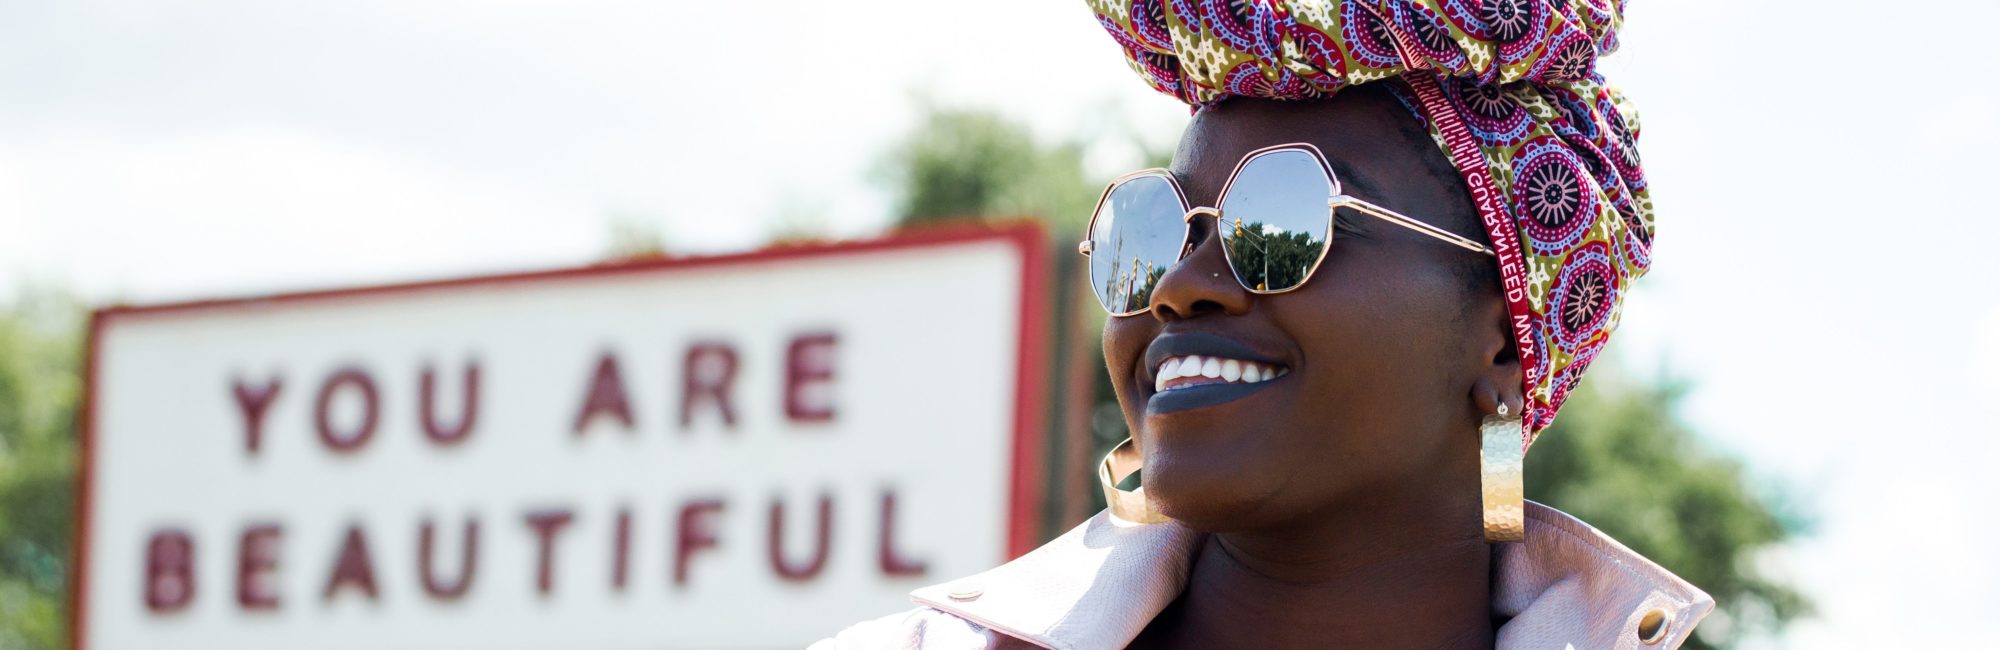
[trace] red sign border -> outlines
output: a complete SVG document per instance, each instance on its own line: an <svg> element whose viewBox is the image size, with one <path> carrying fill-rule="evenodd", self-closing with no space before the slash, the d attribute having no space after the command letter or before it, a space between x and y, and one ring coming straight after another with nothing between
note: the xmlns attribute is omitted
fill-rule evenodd
<svg viewBox="0 0 2000 650"><path fill-rule="evenodd" d="M1026 553L1040 542L1039 512L1044 494L1042 475L1044 388L1049 338L1048 236L1038 222L1025 221L991 226L951 226L914 229L871 240L787 244L741 253L623 261L579 267L242 297L140 305L113 305L93 310L88 327L75 514L75 542L71 572L71 649L86 648L87 601L96 441L96 395L103 330L116 319L436 291L680 271L721 266L750 265L992 241L1006 242L1018 250L1021 259L1018 349L1007 548L1008 560Z"/></svg>

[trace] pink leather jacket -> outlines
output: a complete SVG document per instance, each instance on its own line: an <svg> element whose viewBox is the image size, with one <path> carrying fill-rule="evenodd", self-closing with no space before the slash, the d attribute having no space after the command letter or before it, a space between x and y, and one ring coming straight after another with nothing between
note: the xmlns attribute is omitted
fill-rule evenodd
<svg viewBox="0 0 2000 650"><path fill-rule="evenodd" d="M985 573L913 591L916 609L855 625L811 646L811 650L908 649L939 650L995 650L1038 647L1065 650L1123 648L1180 593L1203 534L1172 523L1140 525L1113 518L1107 510L1033 552ZM1533 502L1526 503L1527 541L1496 546L1492 612L1504 622L1497 635L1497 649L1569 650L1678 648L1715 603L1708 595L1575 518Z"/></svg>

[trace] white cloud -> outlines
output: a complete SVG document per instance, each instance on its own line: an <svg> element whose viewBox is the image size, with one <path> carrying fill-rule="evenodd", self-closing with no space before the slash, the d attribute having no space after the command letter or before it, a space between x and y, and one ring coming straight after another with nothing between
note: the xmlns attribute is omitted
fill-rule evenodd
<svg viewBox="0 0 2000 650"><path fill-rule="evenodd" d="M0 5L0 134L15 178L35 178L38 207L15 220L131 226L132 214L181 211L158 226L272 223L272 246L204 249L183 230L169 232L179 249L129 250L110 267L63 226L40 238L32 263L0 262L0 272L58 270L147 295L158 285L214 295L261 285L241 272L252 259L269 259L314 284L343 283L432 272L409 252L376 260L366 275L322 261L353 253L305 236L331 228L370 229L375 248L414 248L423 228L472 236L446 227L448 214L507 222L509 213L540 215L515 225L545 231L542 246L523 232L489 234L522 241L462 257L485 266L577 261L579 232L601 237L607 212L656 220L678 248L701 251L752 246L788 206L809 200L838 235L862 234L883 224L886 201L863 177L890 139L911 127L914 89L945 103L994 106L1027 120L1045 137L1085 133L1130 115L1155 131L1184 121L1185 109L1134 79L1080 1L1009 6L886 0L865 4L782 0L747 8L726 3L358 1L333 4L251 3L217 0L177 4L171 11L123 0L90 0L76 5ZM329 226L322 209L240 187L248 181L310 191L310 180L275 177L302 166L372 179L338 204L404 216L395 220L351 219ZM101 177L101 156L155 155L123 164L116 179ZM102 194L135 194L127 185L144 186L146 206L125 205ZM72 174L57 188L40 185L47 173ZM90 161L66 140L93 140ZM183 173L202 175L179 189L164 186Z"/></svg>
<svg viewBox="0 0 2000 650"><path fill-rule="evenodd" d="M1990 504L1992 494L1969 475L1957 474L1926 477L1898 471L1867 471L1884 468L1867 467L1853 475L1857 481L1835 487L1825 496L1841 512L1817 538L1805 541L1789 558L1820 608L1817 618L1798 623L1788 640L1793 647L1920 648L1965 647L1975 621L1984 620L1993 597L2000 594L1993 585L2000 576L2000 564L1984 549L2000 530L1988 517L1967 517Z"/></svg>
<svg viewBox="0 0 2000 650"><path fill-rule="evenodd" d="M1978 352L1974 367L1985 383L1983 395L2000 395L2000 301L1996 301L1989 309L1978 329L1976 348ZM1989 429L1988 433L2000 434L2000 419L1989 419L1987 423Z"/></svg>
<svg viewBox="0 0 2000 650"><path fill-rule="evenodd" d="M5 259L28 269L72 279L91 291L145 296L188 295L225 287L253 290L364 281L582 260L597 248L601 234L597 218L561 200L444 169L385 150L280 127L247 127L171 135L119 134L80 127L51 130L0 145L0 203L31 225L6 241Z"/></svg>

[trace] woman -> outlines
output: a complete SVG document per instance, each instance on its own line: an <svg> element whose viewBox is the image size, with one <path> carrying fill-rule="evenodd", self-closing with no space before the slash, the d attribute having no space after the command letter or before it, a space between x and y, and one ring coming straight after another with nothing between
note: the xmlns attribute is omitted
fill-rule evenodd
<svg viewBox="0 0 2000 650"><path fill-rule="evenodd" d="M1595 71L1597 56L1615 45L1619 0L1091 0L1098 17L1149 83L1197 108L1169 169L1125 176L1105 192L1082 250L1091 258L1093 288L1108 312L1103 352L1133 439L1113 452L1101 473L1112 508L1044 547L981 575L914 591L919 609L851 627L821 646L955 648L1052 647L1677 648L1713 605L1708 596L1575 519L1520 498L1521 458L1615 328L1623 292L1649 265L1652 212L1628 109ZM1120 491L1115 482L1143 463L1143 490Z"/></svg>

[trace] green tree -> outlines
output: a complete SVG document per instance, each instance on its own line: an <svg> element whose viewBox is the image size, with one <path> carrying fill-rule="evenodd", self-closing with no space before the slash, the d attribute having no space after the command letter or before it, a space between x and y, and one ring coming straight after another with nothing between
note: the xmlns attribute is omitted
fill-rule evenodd
<svg viewBox="0 0 2000 650"><path fill-rule="evenodd" d="M1083 144L1074 140L1042 145L1025 126L988 111L929 107L919 127L883 158L877 174L895 190L894 213L898 225L915 225L962 219L1037 217L1046 220L1057 233L1079 232L1087 222L1098 192L1083 170Z"/></svg>
<svg viewBox="0 0 2000 650"><path fill-rule="evenodd" d="M621 261L664 258L669 257L667 237L658 220L637 213L615 212L607 216L607 245L602 257L608 261Z"/></svg>
<svg viewBox="0 0 2000 650"><path fill-rule="evenodd" d="M1673 382L1642 382L1623 375L1606 360L1584 381L1554 426L1540 438L1526 460L1528 497L1570 512L1709 592L1719 602L1718 624L1701 626L1690 649L1728 648L1747 633L1780 629L1787 621L1810 612L1810 603L1790 586L1758 572L1753 558L1799 532L1800 520L1783 512L1783 500L1754 493L1743 466L1708 449L1675 412L1686 386ZM1059 239L1080 232L1101 185L1084 176L1078 163L1085 142L1036 145L1025 129L986 111L933 111L887 158L884 166L893 170L901 224L1029 214L1053 215ZM1274 283L1290 283L1317 247L1300 236L1242 238L1232 256L1268 256ZM1094 445L1100 454L1129 435L1102 372L1093 385L1099 400L1090 417ZM1101 354L1095 341L1062 341L1072 328L1058 327L1057 354ZM1067 495L1103 506L1093 483L1087 493ZM1099 318L1102 313L1093 308L1069 318ZM1151 152L1155 164L1165 161L1162 152Z"/></svg>
<svg viewBox="0 0 2000 650"><path fill-rule="evenodd" d="M1281 228L1258 222L1243 223L1241 219L1233 219L1224 224L1225 241L1233 267L1243 270L1243 281L1257 288L1278 288L1295 286L1305 281L1307 274L1319 260L1326 242L1305 232L1286 232Z"/></svg>
<svg viewBox="0 0 2000 650"><path fill-rule="evenodd" d="M72 554L74 489L77 463L76 421L80 397L81 307L74 299L58 292L26 288L14 304L0 310L0 648L54 649L68 646L67 585Z"/></svg>
<svg viewBox="0 0 2000 650"><path fill-rule="evenodd" d="M1785 541L1803 528L1802 518L1785 510L1785 500L1753 494L1745 468L1707 448L1675 411L1687 385L1674 381L1638 382L1613 364L1600 362L1573 393L1556 422L1537 439L1527 456L1524 478L1529 498L1573 514L1713 595L1726 623L1699 626L1689 649L1726 648L1749 632L1777 630L1784 623L1811 611L1810 603L1792 587L1760 573L1754 560L1758 553Z"/></svg>

